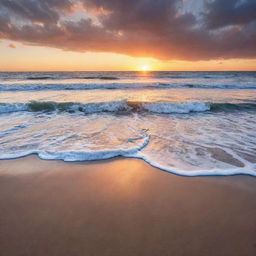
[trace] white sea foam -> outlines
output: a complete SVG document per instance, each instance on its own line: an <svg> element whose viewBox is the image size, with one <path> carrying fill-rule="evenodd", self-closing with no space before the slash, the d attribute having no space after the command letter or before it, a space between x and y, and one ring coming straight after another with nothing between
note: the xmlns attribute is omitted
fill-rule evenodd
<svg viewBox="0 0 256 256"><path fill-rule="evenodd" d="M201 102L188 102L182 103L162 102L154 102L152 103L144 103L142 104L142 108L148 111L156 113L180 113L199 112L203 112L209 110L210 110L210 104L205 103Z"/></svg>
<svg viewBox="0 0 256 256"><path fill-rule="evenodd" d="M0 113L7 113L23 111L27 111L28 109L27 104L19 103L0 103Z"/></svg>
<svg viewBox="0 0 256 256"><path fill-rule="evenodd" d="M80 111L86 113L108 112L112 112L125 111L129 110L129 106L128 106L126 101L114 101L112 102L103 102L95 103L79 104L75 104L71 106L71 109L76 111Z"/></svg>
<svg viewBox="0 0 256 256"><path fill-rule="evenodd" d="M101 114L83 115L70 115L65 113L53 115L46 114L32 115L28 112L0 115L0 128L2 132L0 138L0 159L9 159L26 156L30 154L36 154L43 159L60 159L66 161L100 160L119 156L140 158L152 165L166 171L186 176L247 174L256 176L255 150L255 143L254 128L256 123L253 118L254 113L246 113L241 116L236 112L200 115L155 115L149 114L145 115L135 114L118 116Z"/></svg>
<svg viewBox="0 0 256 256"><path fill-rule="evenodd" d="M135 102L127 100L123 100L119 101L99 102L80 103L68 102L56 102L48 101L44 102L40 101L33 101L26 103L0 103L0 113L5 114L3 113L19 112L23 111L34 112L67 112L72 113L81 112L86 114L90 114L104 112L111 112L113 113L124 112L128 113L133 112L148 112L162 114L186 114L192 112L219 111L246 110L256 110L256 103L224 103L192 102L146 102L142 101L142 102L137 101Z"/></svg>

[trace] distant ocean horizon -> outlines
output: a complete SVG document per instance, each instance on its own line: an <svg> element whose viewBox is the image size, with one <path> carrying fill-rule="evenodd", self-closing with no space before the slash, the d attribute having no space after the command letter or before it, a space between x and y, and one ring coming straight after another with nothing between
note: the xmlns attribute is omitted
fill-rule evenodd
<svg viewBox="0 0 256 256"><path fill-rule="evenodd" d="M58 159L66 161L79 161L107 159L118 156L141 158L150 164L166 171L186 176L247 174L256 176L256 117L256 71L151 71L147 72L129 71L64 71L49 72L41 71L39 72L0 72L0 159L11 159L36 154L43 159Z"/></svg>

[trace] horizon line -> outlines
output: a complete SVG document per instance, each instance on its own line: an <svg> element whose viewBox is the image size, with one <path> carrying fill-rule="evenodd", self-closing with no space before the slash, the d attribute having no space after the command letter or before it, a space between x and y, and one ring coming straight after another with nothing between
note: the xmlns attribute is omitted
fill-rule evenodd
<svg viewBox="0 0 256 256"><path fill-rule="evenodd" d="M136 70L0 70L1 73L6 72L14 73L17 72L58 72L138 72L142 73L159 72L256 72L256 68L255 70L150 70L146 71Z"/></svg>

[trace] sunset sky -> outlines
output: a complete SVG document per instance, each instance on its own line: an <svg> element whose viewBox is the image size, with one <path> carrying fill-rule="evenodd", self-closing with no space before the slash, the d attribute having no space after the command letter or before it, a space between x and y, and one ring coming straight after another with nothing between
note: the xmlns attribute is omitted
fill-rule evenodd
<svg viewBox="0 0 256 256"><path fill-rule="evenodd" d="M144 69L155 70L256 70L256 0L134 0L0 0L0 71L67 70L140 70Z"/></svg>

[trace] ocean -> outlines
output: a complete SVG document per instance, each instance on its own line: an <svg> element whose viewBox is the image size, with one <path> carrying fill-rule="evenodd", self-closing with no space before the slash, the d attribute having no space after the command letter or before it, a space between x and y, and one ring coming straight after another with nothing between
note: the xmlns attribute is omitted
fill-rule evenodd
<svg viewBox="0 0 256 256"><path fill-rule="evenodd" d="M168 72L0 72L0 159L10 159L22 157L32 154L36 154L43 159L58 159L66 161L79 161L107 159L119 156L141 158L153 166L169 172L185 176L246 174L256 176L256 72Z"/></svg>

